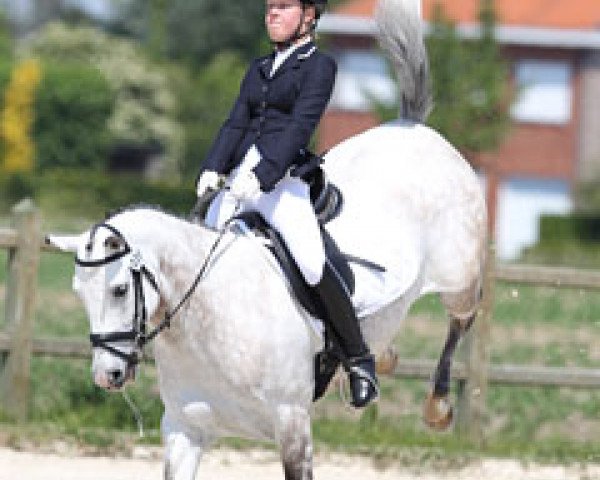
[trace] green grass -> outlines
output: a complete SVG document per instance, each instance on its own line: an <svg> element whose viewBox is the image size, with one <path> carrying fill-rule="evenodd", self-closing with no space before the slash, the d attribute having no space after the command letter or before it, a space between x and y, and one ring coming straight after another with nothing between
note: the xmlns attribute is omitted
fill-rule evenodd
<svg viewBox="0 0 600 480"><path fill-rule="evenodd" d="M553 438L542 441L532 441L520 437L504 436L488 440L482 448L476 446L464 437L431 432L419 426L419 419L410 417L400 418L376 415L367 410L364 415L377 418L374 420L364 421L364 417L357 421L342 419L319 419L314 422L313 433L317 446L321 445L328 449L369 454L387 459L404 460L408 465L435 464L439 467L460 467L470 460L483 454L499 457L512 457L541 462L600 462L600 447L594 442L574 442L559 438Z"/></svg>
<svg viewBox="0 0 600 480"><path fill-rule="evenodd" d="M363 414L340 415L333 408L316 407L317 413L313 428L316 441L330 448L355 452L374 452L383 456L392 457L405 454L405 449L416 449L419 455L438 457L458 460L482 454L548 462L593 461L600 462L600 445L595 437L579 434L574 426L568 437L551 431L548 425L568 425L569 417L573 417L576 411L585 420L596 422L599 417L600 405L600 392L579 391L563 388L517 388L510 386L490 386L487 400L488 414L484 445L481 449L465 438L454 434L433 432L422 424L419 408L426 390L423 382L408 380L392 380L384 377L381 400L378 405L369 407ZM413 404L407 406L405 399L395 413L391 407L400 390L408 393L407 397L412 397ZM322 403L339 403L335 393L329 393Z"/></svg>
<svg viewBox="0 0 600 480"><path fill-rule="evenodd" d="M529 325L542 322L547 325L568 325L572 326L581 325L600 326L600 295L596 292L577 289L560 289L549 287L538 287L526 285L509 285L500 283L495 292L494 322L498 324L511 325L515 324L524 325Z"/></svg>
<svg viewBox="0 0 600 480"><path fill-rule="evenodd" d="M55 253L51 254L41 254L38 278L38 284L43 290L58 291L62 292L70 289L71 279L73 272L73 256L68 254ZM0 249L0 285L6 283L7 265L8 254L6 250Z"/></svg>
<svg viewBox="0 0 600 480"><path fill-rule="evenodd" d="M83 426L90 428L106 428L137 432L137 424L131 410L121 394L107 392L95 386L91 379L89 360L59 360L40 357L32 360L32 380L33 390L31 410L31 421L49 421L56 422L74 431ZM159 398L152 388L156 379L152 366L144 366L135 382L126 391L149 425L156 429L161 413L161 408Z"/></svg>

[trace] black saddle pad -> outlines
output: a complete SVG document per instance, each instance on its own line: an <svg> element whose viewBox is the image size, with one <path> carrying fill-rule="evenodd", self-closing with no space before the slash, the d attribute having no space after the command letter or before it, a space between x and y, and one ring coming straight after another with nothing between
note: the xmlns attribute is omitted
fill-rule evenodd
<svg viewBox="0 0 600 480"><path fill-rule="evenodd" d="M325 319L325 310L319 298L314 294L312 289L306 282L280 234L267 223L258 212L245 212L235 217L237 219L243 221L247 228L267 238L271 241L269 249L277 260L289 283L296 297L301 304L309 313L317 318ZM338 272L350 294L354 293L355 283L354 275L345 257L329 233L321 225L321 232L327 259Z"/></svg>

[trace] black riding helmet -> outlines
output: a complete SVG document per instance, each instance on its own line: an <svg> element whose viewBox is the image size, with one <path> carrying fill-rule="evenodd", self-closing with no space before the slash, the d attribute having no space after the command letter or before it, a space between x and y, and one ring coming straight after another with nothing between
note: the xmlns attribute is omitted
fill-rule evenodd
<svg viewBox="0 0 600 480"><path fill-rule="evenodd" d="M300 0L303 5L311 5L315 6L316 16L316 20L317 18L317 21L324 11L327 5L327 0Z"/></svg>

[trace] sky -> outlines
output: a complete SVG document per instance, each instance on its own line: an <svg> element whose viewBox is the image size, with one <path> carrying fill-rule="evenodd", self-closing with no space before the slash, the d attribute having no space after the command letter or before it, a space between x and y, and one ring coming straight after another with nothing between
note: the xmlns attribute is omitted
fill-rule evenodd
<svg viewBox="0 0 600 480"><path fill-rule="evenodd" d="M65 5L80 6L92 15L101 19L106 19L110 18L112 12L111 5L112 4L111 0L64 0Z"/></svg>
<svg viewBox="0 0 600 480"><path fill-rule="evenodd" d="M62 0L64 5L81 7L90 14L100 19L106 19L110 18L112 11L113 0ZM35 0L0 0L0 4L8 8L10 15L20 20L24 20L32 14L35 3Z"/></svg>

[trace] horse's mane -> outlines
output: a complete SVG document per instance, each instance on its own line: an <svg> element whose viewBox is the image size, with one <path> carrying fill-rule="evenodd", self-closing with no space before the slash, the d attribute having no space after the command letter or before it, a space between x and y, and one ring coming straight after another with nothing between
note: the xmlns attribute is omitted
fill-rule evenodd
<svg viewBox="0 0 600 480"><path fill-rule="evenodd" d="M105 215L104 222L108 221L119 215L129 212L140 210L147 210L156 212L164 214L178 219L189 223L190 219L181 215L167 210L163 207L157 204L139 203L136 203L125 206L116 208L108 211Z"/></svg>

